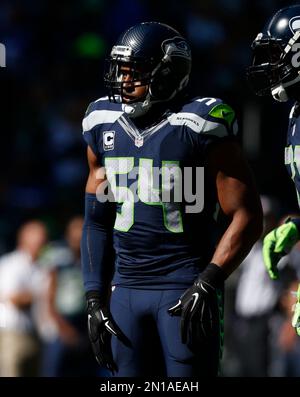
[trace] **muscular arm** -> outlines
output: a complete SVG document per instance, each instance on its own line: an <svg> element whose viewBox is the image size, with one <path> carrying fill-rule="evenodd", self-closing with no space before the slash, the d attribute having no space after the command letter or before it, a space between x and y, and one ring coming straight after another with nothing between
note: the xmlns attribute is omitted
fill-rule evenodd
<svg viewBox="0 0 300 397"><path fill-rule="evenodd" d="M99 173L99 171L100 167L98 163L97 158L89 146L87 148L87 156L89 168L89 173L86 185L86 190L85 188L86 193L96 194L97 188L101 186L105 181L105 179L101 179Z"/></svg>
<svg viewBox="0 0 300 397"><path fill-rule="evenodd" d="M223 142L211 147L207 157L208 165L207 169L215 186L221 208L228 220L228 226L217 247L211 261L195 280L193 285L185 291L176 304L168 309L170 315L181 315L181 334L182 342L187 344L192 349L198 349L199 343L203 344L207 337L220 330L220 297L216 289L223 290L224 280L240 263L250 250L255 241L259 238L262 231L262 211L259 198L253 182L250 170L237 143L230 141Z"/></svg>
<svg viewBox="0 0 300 397"><path fill-rule="evenodd" d="M208 162L209 168L212 172L212 176L215 183L220 206L222 210L229 222L229 224L226 230L218 244L211 261L221 267L227 277L238 266L247 255L255 242L260 236L262 232L262 211L259 197L248 165L238 144L234 142L227 141L212 148L208 156Z"/></svg>
<svg viewBox="0 0 300 397"><path fill-rule="evenodd" d="M86 186L85 207L85 217L81 245L82 270L83 274L84 284L86 292L93 291L97 291L106 296L113 270L113 265L112 260L113 254L112 241L111 237L114 219L114 210L113 203L106 202L102 203L97 200L96 196L96 192L105 182L104 176L99 176L99 165L96 157L92 150L88 146L87 154L89 166L89 174Z"/></svg>

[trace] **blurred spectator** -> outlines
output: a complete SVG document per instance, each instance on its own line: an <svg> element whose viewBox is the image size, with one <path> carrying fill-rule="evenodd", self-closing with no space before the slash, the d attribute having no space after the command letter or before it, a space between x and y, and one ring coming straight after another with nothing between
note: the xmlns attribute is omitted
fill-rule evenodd
<svg viewBox="0 0 300 397"><path fill-rule="evenodd" d="M48 111L44 117L47 123L47 136L45 142L48 148L48 161L52 183L60 188L69 188L73 186L77 187L83 185L86 174L86 170L83 166L83 155L85 152L82 137L77 128L81 122L80 117L82 115L80 102L74 98L71 100L67 100L63 103L60 111L56 108L54 114Z"/></svg>
<svg viewBox="0 0 300 397"><path fill-rule="evenodd" d="M42 222L36 221L30 221L22 226L18 232L17 242L17 246L16 250L2 257L0 263L0 303L1 307L0 314L0 367L1 375L9 377L30 376L38 376L40 348L36 332L33 315L33 307L38 300L42 289L43 272L37 265L37 261L42 249L47 241L47 231L45 226Z"/></svg>
<svg viewBox="0 0 300 397"><path fill-rule="evenodd" d="M50 284L48 292L48 305L50 315L56 326L57 333L53 340L45 345L42 372L44 376L90 376L95 375L98 366L91 352L87 332L87 327L85 301L80 265L80 244L83 221L82 217L78 216L71 219L66 228L65 237L65 241L57 242L51 244L44 255L43 262L51 267L50 274Z"/></svg>

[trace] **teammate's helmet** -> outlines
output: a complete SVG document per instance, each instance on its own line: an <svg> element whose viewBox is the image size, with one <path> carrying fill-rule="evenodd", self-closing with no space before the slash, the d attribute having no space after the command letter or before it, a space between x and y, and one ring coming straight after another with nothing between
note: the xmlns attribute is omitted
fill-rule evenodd
<svg viewBox="0 0 300 397"><path fill-rule="evenodd" d="M261 96L273 94L274 99L282 102L286 101L290 98L296 99L300 98L300 64L299 60L300 38L300 5L283 8L273 16L264 29L256 38L252 43L253 57L253 63L247 70L248 79L256 94Z"/></svg>
<svg viewBox="0 0 300 397"><path fill-rule="evenodd" d="M126 82L122 81L122 74L119 69L124 64L130 66L132 78L131 83L149 87L146 93L143 97L122 105L125 111L135 117L148 111L152 104L158 102L169 101L188 84L191 67L191 51L188 43L177 31L168 25L157 22L145 22L136 25L130 28L121 35L112 49L107 64L107 69L104 76L105 84L109 91L109 100L117 102L123 102L123 96L124 84L128 84L128 79Z"/></svg>

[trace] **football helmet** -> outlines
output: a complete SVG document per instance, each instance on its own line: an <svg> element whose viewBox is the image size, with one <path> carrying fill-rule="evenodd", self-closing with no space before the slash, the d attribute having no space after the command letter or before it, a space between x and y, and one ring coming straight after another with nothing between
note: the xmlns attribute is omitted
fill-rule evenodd
<svg viewBox="0 0 300 397"><path fill-rule="evenodd" d="M108 90L110 101L121 102L124 110L131 117L137 117L146 113L154 103L168 101L172 99L188 84L191 67L191 52L190 47L185 38L173 28L165 24L157 22L145 22L136 25L130 28L121 35L111 50L104 75L104 79L105 85ZM129 84L146 87L142 96L131 100L124 100L124 92ZM130 69L130 80L124 81L122 69L124 66Z"/></svg>
<svg viewBox="0 0 300 397"><path fill-rule="evenodd" d="M281 102L285 102L289 99L300 99L300 64L299 60L300 56L299 52L300 48L300 5L296 5L281 9L274 15L263 30L252 43L253 59L252 65L247 70L247 76L250 84L256 94L261 96L272 95L274 99Z"/></svg>

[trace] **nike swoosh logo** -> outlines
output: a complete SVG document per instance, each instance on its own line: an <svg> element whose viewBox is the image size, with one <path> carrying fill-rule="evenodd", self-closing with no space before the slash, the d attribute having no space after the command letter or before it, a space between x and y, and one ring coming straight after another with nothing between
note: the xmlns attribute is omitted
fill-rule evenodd
<svg viewBox="0 0 300 397"><path fill-rule="evenodd" d="M100 309L100 313L103 321L107 321L108 319L108 317L105 317L102 311Z"/></svg>
<svg viewBox="0 0 300 397"><path fill-rule="evenodd" d="M192 306L190 311L192 312L199 298L199 293L197 292L196 292L191 295L195 297L195 298Z"/></svg>
<svg viewBox="0 0 300 397"><path fill-rule="evenodd" d="M114 329L110 327L108 323L105 324L106 329L114 335L117 336L117 334Z"/></svg>
<svg viewBox="0 0 300 397"><path fill-rule="evenodd" d="M230 111L222 111L222 113L223 117L229 116L227 115L234 113Z"/></svg>
<svg viewBox="0 0 300 397"><path fill-rule="evenodd" d="M109 324L109 318L104 316L103 312L101 311L103 310L100 310L100 314L102 318L103 322L104 320L104 324L106 328L106 329L114 335L118 335L117 334L113 328L112 329L110 325Z"/></svg>

